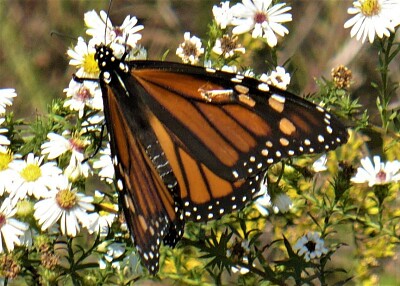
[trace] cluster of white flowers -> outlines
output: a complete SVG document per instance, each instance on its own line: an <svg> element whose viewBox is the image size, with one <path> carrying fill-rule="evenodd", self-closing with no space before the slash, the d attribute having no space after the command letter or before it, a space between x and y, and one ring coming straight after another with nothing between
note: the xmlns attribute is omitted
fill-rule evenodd
<svg viewBox="0 0 400 286"><path fill-rule="evenodd" d="M288 12L292 8L283 3L273 5L272 0L243 0L242 3L238 3L230 8L230 1L221 2L219 6L213 6L213 13L215 22L223 34L222 37L217 38L211 51L225 59L232 58L239 54L245 54L245 49L238 41L237 35L252 31L252 38L263 38L270 47L274 47L278 44L278 39L276 35L283 36L289 33L288 29L281 24L292 20L292 15ZM200 38L192 36L187 31L184 35L184 42L179 45L176 54L181 58L184 63L197 64L204 52ZM285 90L289 84L291 78L289 73L287 73L283 67L277 65L276 70L272 71L268 74L262 74L260 80L266 83L264 89L266 91L270 90L268 84ZM223 65L220 69L225 72L236 73L238 67L229 65ZM207 60L204 65L209 68L213 68L211 60ZM251 71L244 71L245 76L254 76ZM228 27L233 28L228 31Z"/></svg>
<svg viewBox="0 0 400 286"><path fill-rule="evenodd" d="M238 43L238 39L236 35L242 34L253 30L252 35L253 38L264 38L270 47L276 47L278 40L277 35L283 36L289 32L288 29L281 24L292 20L291 14L286 12L292 9L284 3L272 5L272 0L243 0L242 2L230 7L230 1L221 2L221 6L213 6L213 12L215 21L222 31L223 29L224 35L216 40L212 51L216 54L226 59L231 58L237 54L244 54L246 49ZM190 37L190 33L186 32L184 36L185 40L177 49L176 54L181 58L184 63L189 63L194 64L198 63L200 57L204 52L201 41L198 37L194 36ZM230 71L233 69L236 73L236 67L224 66L221 70ZM224 31L230 26L234 27L231 31L232 35ZM272 84L276 83L272 80Z"/></svg>
<svg viewBox="0 0 400 286"><path fill-rule="evenodd" d="M28 224L19 221L13 218L17 211L19 203L23 201L28 200L35 202L34 207L35 211L34 216L43 231L58 224L63 235L76 236L81 226L86 227L90 226L89 216L86 211L93 211L95 207L91 204L93 197L84 195L77 192L76 189L72 189L68 177L56 164L56 162L49 159L45 163L45 155L36 156L32 153L27 154L24 158L18 154L14 154L9 150L2 146L0 150L0 192L2 203L0 210L0 252L4 251L1 241L4 241L8 250L11 251L15 245L21 245L26 237L30 237ZM55 154L53 149L49 153Z"/></svg>
<svg viewBox="0 0 400 286"><path fill-rule="evenodd" d="M101 89L97 80L99 76L99 70L94 58L95 46L101 43L110 44L116 53L122 56L125 52L141 56L143 50L135 44L142 38L137 32L144 28L137 24L137 18L128 16L120 27L114 27L103 10L99 16L94 10L85 14L85 22L88 28L87 33L93 37L87 43L83 38L79 38L76 46L67 52L71 59L69 63L77 69L75 73L77 78L91 78L95 80L71 80L69 87L64 90L67 96L64 106L75 112L83 121L82 126L86 129L74 132L64 131L61 135L52 132L47 135L48 140L41 145L41 154L30 153L24 156L12 153L7 147L10 143L7 128L0 128L0 252L13 250L15 245L30 244L32 233L29 225L14 218L17 213L19 203L28 200L33 203L33 215L42 231L56 230L63 235L74 237L85 227L89 233L99 232L101 236L107 235L109 227L116 218L116 214L111 212L99 213L94 211L93 202L103 195L97 191L94 197L79 192L74 183L82 178L87 178L97 170L98 175L108 183L113 182L114 170L111 160L109 146L100 151L101 156L99 160L94 162L92 167L85 159L85 149L93 143L83 134L89 130L99 130L103 119L102 112L103 106ZM15 89L0 89L0 126L5 122L4 114L7 106L12 105L12 101L16 94ZM69 160L67 167L61 169L56 162ZM111 205L112 210L117 208Z"/></svg>
<svg viewBox="0 0 400 286"><path fill-rule="evenodd" d="M18 171L14 170L10 167L15 161L13 154L8 148L11 143L7 136L8 130L7 128L0 128L0 134L7 134L5 135L0 135L0 214L0 253L7 251L12 251L16 245L21 245L22 243L21 237L24 235L28 228L29 225L14 218L17 211L16 204L16 200L12 200L9 194L13 189L16 193L19 188L14 188L13 179L19 175ZM10 88L5 89L0 89L0 126L5 122L5 115L7 106L12 106L13 98L17 96L15 90ZM19 187L24 188L21 184Z"/></svg>
<svg viewBox="0 0 400 286"><path fill-rule="evenodd" d="M272 0L243 0L242 3L238 3L231 7L229 1L221 2L221 7L213 6L213 12L216 23L223 29L225 29L229 26L234 26L232 33L237 35L252 31L252 38L264 38L270 47L276 47L278 40L277 35L282 37L290 31L281 24L292 21L292 15L286 12L290 11L291 7L283 3L272 5Z"/></svg>

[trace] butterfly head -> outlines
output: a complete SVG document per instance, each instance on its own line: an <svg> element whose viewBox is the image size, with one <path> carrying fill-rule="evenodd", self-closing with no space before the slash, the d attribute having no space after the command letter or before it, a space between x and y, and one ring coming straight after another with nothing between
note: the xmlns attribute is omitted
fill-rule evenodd
<svg viewBox="0 0 400 286"><path fill-rule="evenodd" d="M116 57L112 48L103 44L100 44L95 46L96 51L95 55L95 59L98 65L101 72L106 72L120 70L126 73L127 73L129 69L128 68L124 61L121 60Z"/></svg>

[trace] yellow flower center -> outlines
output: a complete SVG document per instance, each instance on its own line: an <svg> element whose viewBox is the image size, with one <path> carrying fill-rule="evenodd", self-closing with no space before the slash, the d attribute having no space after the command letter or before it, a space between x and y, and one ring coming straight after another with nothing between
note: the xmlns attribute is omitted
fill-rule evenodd
<svg viewBox="0 0 400 286"><path fill-rule="evenodd" d="M93 54L88 54L84 56L83 65L84 71L89 74L95 74L99 73L99 70L98 65L94 58L94 54L92 53Z"/></svg>
<svg viewBox="0 0 400 286"><path fill-rule="evenodd" d="M361 10L364 15L367 16L373 16L379 14L381 8L378 2L380 2L377 0L367 0L360 2L361 6Z"/></svg>
<svg viewBox="0 0 400 286"><path fill-rule="evenodd" d="M57 195L56 196L56 200L59 206L64 209L67 210L71 209L72 208L76 205L77 199L76 194L68 189L64 189L64 190L59 191Z"/></svg>
<svg viewBox="0 0 400 286"><path fill-rule="evenodd" d="M28 164L21 172L20 174L22 178L24 178L26 181L31 182L35 181L39 178L40 178L42 174L39 166L35 164Z"/></svg>
<svg viewBox="0 0 400 286"><path fill-rule="evenodd" d="M0 153L0 171L6 170L7 169L9 164L13 159L12 153L9 151L5 152L7 153Z"/></svg>

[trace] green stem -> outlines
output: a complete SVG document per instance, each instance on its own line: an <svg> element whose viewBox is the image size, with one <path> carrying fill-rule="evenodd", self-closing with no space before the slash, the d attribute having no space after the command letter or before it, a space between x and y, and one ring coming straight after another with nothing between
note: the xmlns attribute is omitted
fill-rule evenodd
<svg viewBox="0 0 400 286"><path fill-rule="evenodd" d="M378 111L379 109L382 122L382 126L386 132L389 126L390 117L390 113L388 110L388 106L392 95L392 91L389 86L389 65L390 63L398 52L398 49L392 52L393 46L398 46L394 42L395 37L395 33L391 33L389 37L385 38L379 39L379 69L381 80L381 85L376 88L378 88L379 102Z"/></svg>

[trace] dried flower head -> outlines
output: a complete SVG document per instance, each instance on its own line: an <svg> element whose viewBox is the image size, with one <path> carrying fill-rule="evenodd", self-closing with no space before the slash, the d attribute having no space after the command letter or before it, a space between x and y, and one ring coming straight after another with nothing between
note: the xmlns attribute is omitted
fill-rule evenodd
<svg viewBox="0 0 400 286"><path fill-rule="evenodd" d="M49 251L42 253L40 258L41 260L41 265L45 268L50 270L54 270L57 265L59 261L59 256Z"/></svg>
<svg viewBox="0 0 400 286"><path fill-rule="evenodd" d="M11 279L15 278L20 272L22 267L18 264L18 260L10 253L11 254L6 254L0 257L0 277Z"/></svg>
<svg viewBox="0 0 400 286"><path fill-rule="evenodd" d="M184 33L184 42L180 44L176 52L177 55L181 58L184 63L189 63L193 65L197 63L199 61L199 57L204 53L204 48L202 48L202 44L200 39L198 37L194 36L191 37L189 32L185 32L187 33Z"/></svg>
<svg viewBox="0 0 400 286"><path fill-rule="evenodd" d="M352 76L352 72L347 67L343 65L339 65L338 67L332 69L331 73L333 81L336 87L341 89L344 88L349 88L351 84Z"/></svg>
<svg viewBox="0 0 400 286"><path fill-rule="evenodd" d="M235 53L245 53L245 48L241 46L238 42L238 37L236 36L231 36L226 34L221 38L217 39L215 45L212 50L215 53L226 58L227 58L231 57L235 55Z"/></svg>

